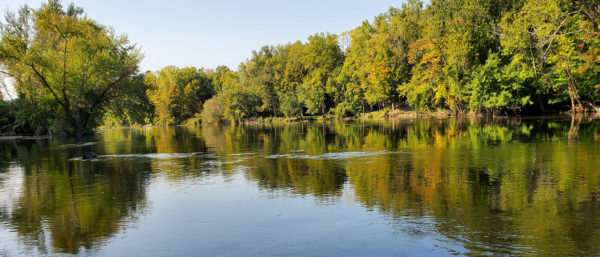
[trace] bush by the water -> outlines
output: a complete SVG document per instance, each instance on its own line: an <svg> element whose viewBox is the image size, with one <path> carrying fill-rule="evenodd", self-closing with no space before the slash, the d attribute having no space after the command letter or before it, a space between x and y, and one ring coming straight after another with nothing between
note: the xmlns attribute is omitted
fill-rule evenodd
<svg viewBox="0 0 600 257"><path fill-rule="evenodd" d="M53 133L62 131L64 125L59 119L56 114L57 110L53 108L50 99L36 103L25 101L22 97L15 100L7 101L0 100L0 134L10 134L41 135L53 134Z"/></svg>
<svg viewBox="0 0 600 257"><path fill-rule="evenodd" d="M213 97L205 102L203 106L202 117L202 121L208 123L219 123L223 121L224 119L224 112L217 98Z"/></svg>

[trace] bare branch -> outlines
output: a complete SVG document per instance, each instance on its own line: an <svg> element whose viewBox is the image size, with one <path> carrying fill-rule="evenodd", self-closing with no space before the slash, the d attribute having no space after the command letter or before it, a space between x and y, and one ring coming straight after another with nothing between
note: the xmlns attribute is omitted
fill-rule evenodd
<svg viewBox="0 0 600 257"><path fill-rule="evenodd" d="M550 41L547 46L546 49L542 55L544 59L548 56L549 52L550 49L555 38L557 37L558 33L562 28L562 27L567 20L568 19L573 15L578 13L582 10L578 10L578 11L571 12L566 14L565 16L566 16L560 23L558 27L554 32L552 36L550 37Z"/></svg>
<svg viewBox="0 0 600 257"><path fill-rule="evenodd" d="M15 75L11 73L6 71L0 70L0 73L7 75L11 77L15 77Z"/></svg>

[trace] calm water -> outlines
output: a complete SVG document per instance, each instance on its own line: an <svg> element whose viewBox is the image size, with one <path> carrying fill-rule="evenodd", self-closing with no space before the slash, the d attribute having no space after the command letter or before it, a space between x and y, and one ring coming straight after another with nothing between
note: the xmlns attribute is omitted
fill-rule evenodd
<svg viewBox="0 0 600 257"><path fill-rule="evenodd" d="M442 256L455 255L600 256L600 119L566 117L522 120L428 119L376 123L348 122L307 123L234 127L181 127L104 130L80 146L58 139L0 141L0 256L39 255L156 256ZM93 151L101 155L97 161L84 161L77 157L86 151Z"/></svg>

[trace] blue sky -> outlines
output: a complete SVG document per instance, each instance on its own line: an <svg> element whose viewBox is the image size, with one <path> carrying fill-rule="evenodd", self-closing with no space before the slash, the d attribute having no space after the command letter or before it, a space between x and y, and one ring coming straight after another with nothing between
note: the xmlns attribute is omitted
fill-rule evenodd
<svg viewBox="0 0 600 257"><path fill-rule="evenodd" d="M141 65L142 70L157 70L168 65L214 68L219 65L226 65L234 69L254 51L265 45L275 45L300 40L305 41L309 35L319 32L328 32L337 34L354 28L366 19L372 20L374 16L386 11L391 6L400 7L402 0L372 0L368 1L348 0L318 0L292 1L258 0L254 1L226 0L201 1L181 0L161 1L153 0L145 1L117 0L74 0L75 4L84 8L88 16L102 24L113 27L117 32L127 34L131 42L138 44L146 55ZM37 9L43 0L0 0L0 11L2 15L8 10L15 10L24 3ZM63 0L63 6L72 2Z"/></svg>

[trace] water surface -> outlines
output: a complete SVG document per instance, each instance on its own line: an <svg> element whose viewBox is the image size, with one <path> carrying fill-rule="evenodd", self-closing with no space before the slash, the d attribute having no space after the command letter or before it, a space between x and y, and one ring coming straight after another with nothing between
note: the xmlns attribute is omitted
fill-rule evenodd
<svg viewBox="0 0 600 257"><path fill-rule="evenodd" d="M585 117L547 117L523 119L426 119L378 122L318 122L281 125L178 127L103 130L82 145L60 139L0 140L0 256L60 255L109 256L445 256L459 255L562 256L598 256L600 252L600 120ZM99 156L98 160L84 161L80 157L84 151L95 151Z"/></svg>

